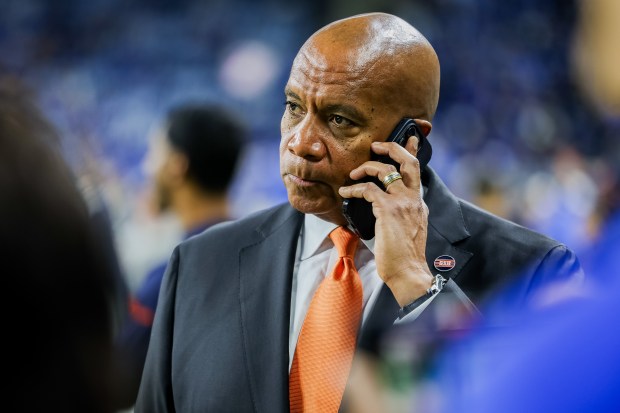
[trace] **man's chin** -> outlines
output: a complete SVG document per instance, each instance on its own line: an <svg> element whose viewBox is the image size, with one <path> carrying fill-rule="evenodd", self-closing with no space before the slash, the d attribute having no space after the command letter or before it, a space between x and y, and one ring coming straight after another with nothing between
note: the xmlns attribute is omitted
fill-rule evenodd
<svg viewBox="0 0 620 413"><path fill-rule="evenodd" d="M293 208L305 214L311 214L316 216L321 219L341 225L345 225L346 221L341 211L341 205L335 205L336 201L331 201L329 206L314 199L301 199L298 197L289 196L289 202Z"/></svg>
<svg viewBox="0 0 620 413"><path fill-rule="evenodd" d="M325 213L324 209L315 204L311 202L305 202L297 200L291 200L289 197L289 202L293 208L303 213L308 214L316 214Z"/></svg>
<svg viewBox="0 0 620 413"><path fill-rule="evenodd" d="M151 197L148 202L149 208L150 213L154 216L158 217L167 214L171 209L171 203L160 197Z"/></svg>

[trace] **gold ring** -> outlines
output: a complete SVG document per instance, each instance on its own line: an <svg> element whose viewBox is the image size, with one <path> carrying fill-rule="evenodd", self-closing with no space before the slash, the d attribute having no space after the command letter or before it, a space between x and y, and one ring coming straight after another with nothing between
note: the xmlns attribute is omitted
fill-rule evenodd
<svg viewBox="0 0 620 413"><path fill-rule="evenodd" d="M385 176L385 178L381 181L387 191L388 186L392 183L397 180L402 179L402 177L399 172L394 171L396 172L392 172Z"/></svg>

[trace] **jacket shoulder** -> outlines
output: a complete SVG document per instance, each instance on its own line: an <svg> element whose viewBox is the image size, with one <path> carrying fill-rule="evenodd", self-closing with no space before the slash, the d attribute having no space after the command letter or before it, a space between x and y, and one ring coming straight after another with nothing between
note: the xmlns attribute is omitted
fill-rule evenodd
<svg viewBox="0 0 620 413"><path fill-rule="evenodd" d="M210 248L225 249L240 245L240 243L250 244L263 238L271 232L283 225L294 223L302 214L295 210L287 203L284 203L259 211L238 219L219 223L209 228L203 232L188 239L180 244L180 249L188 252L196 248L202 249L207 246Z"/></svg>
<svg viewBox="0 0 620 413"><path fill-rule="evenodd" d="M530 297L538 291L555 282L564 282L570 279L581 280L584 276L577 255L564 244L557 240L513 222L490 213L466 201L460 200L463 218L471 235L458 246L474 253L468 265L468 276L460 278L463 286L479 295L484 295L500 286L498 284L511 285L517 296Z"/></svg>
<svg viewBox="0 0 620 413"><path fill-rule="evenodd" d="M497 247L505 247L510 244L516 248L524 248L529 251L536 250L546 251L558 246L564 246L561 242L550 237L519 224L491 213L465 200L459 199L464 221L472 239L490 239L494 240Z"/></svg>

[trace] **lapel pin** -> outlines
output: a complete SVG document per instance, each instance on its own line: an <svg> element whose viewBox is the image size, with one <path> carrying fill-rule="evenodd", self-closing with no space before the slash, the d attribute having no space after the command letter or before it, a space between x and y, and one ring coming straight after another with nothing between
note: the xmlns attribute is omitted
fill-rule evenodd
<svg viewBox="0 0 620 413"><path fill-rule="evenodd" d="M434 260L434 266L438 271L442 271L443 272L451 270L455 267L456 263L454 258L452 256L446 255L441 255Z"/></svg>

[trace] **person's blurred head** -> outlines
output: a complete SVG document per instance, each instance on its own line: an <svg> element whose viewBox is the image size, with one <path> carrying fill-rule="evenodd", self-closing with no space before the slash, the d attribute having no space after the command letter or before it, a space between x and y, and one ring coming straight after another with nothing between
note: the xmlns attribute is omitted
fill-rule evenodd
<svg viewBox="0 0 620 413"><path fill-rule="evenodd" d="M418 124L425 134L429 134L439 95L439 61L432 47L422 34L402 19L388 14L374 13L355 16L329 24L312 35L301 48L293 63L285 92L287 103L281 122L280 166L282 178L287 189L289 201L295 208L305 213L312 213L329 221L341 224L345 223L341 210L342 199L338 193L338 188L350 182L349 172L370 158L370 146L372 142L385 140L402 117L410 117L419 120Z"/></svg>
<svg viewBox="0 0 620 413"><path fill-rule="evenodd" d="M5 299L15 304L13 308L4 310L5 350L9 356L4 371L10 379L1 403L6 411L27 411L102 412L111 411L110 374L112 343L111 318L108 297L112 280L110 265L96 237L85 202L76 186L71 172L57 148L59 140L55 131L24 90L16 86L17 79L4 77L0 72L0 245Z"/></svg>
<svg viewBox="0 0 620 413"><path fill-rule="evenodd" d="M230 110L214 104L203 104L195 103L175 107L170 110L164 123L150 142L150 146L145 165L146 173L153 179L156 208L161 212L171 207L173 195L178 188L189 188L206 195L217 197L225 196L234 177L244 144L246 131L243 122Z"/></svg>

